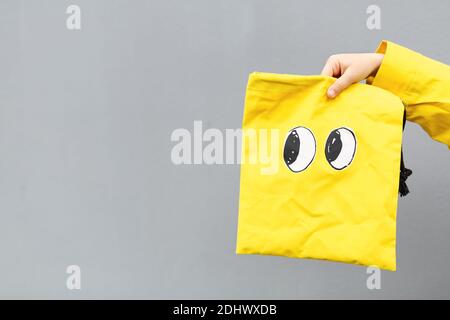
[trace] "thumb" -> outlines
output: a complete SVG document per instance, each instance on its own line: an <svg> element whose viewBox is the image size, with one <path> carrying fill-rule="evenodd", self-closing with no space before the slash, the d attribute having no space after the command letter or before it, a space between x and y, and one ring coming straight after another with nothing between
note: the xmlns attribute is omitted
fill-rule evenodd
<svg viewBox="0 0 450 320"><path fill-rule="evenodd" d="M348 70L332 84L327 91L327 96L332 99L336 97L338 95L345 89L349 86L354 83L352 73Z"/></svg>

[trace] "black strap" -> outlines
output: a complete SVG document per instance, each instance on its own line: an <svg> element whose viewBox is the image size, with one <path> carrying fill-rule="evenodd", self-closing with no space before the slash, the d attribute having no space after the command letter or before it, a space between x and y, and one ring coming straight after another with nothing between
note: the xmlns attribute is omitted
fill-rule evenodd
<svg viewBox="0 0 450 320"><path fill-rule="evenodd" d="M400 177L399 186L399 193L401 197L406 196L409 192L408 185L407 187L406 181L408 177L412 174L412 170L409 169L405 167L403 157L403 149L401 152ZM406 108L405 108L403 116L403 131L405 126L406 120Z"/></svg>

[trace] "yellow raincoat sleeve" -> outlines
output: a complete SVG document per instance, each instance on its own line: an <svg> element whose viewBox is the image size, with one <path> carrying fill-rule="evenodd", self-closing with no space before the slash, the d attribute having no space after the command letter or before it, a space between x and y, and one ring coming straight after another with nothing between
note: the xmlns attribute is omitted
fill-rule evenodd
<svg viewBox="0 0 450 320"><path fill-rule="evenodd" d="M436 61L394 43L387 41L382 41L376 52L384 54L384 59L375 77L367 81L373 85L377 86L392 92L402 99L406 107L407 120L417 123L435 140L447 144L450 150L450 66Z"/></svg>

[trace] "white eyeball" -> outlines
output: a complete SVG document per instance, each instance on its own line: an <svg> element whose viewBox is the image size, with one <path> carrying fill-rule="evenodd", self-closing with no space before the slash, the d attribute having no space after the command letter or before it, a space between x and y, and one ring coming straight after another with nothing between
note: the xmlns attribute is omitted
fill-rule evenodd
<svg viewBox="0 0 450 320"><path fill-rule="evenodd" d="M300 172L306 169L310 165L313 160L315 156L316 150L316 142L313 134L308 128L299 126L289 131L285 141L283 157L286 164L291 171L296 172Z"/></svg>
<svg viewBox="0 0 450 320"><path fill-rule="evenodd" d="M355 135L351 129L343 127L333 130L329 135L326 142L325 149L325 154L326 158L329 163L334 169L339 170L343 169L350 165L354 157L356 150L356 139Z"/></svg>

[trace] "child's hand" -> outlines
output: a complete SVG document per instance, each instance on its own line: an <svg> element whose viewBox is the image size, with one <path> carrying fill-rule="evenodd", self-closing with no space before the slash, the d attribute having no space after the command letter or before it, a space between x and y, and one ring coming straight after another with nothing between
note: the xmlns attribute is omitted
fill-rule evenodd
<svg viewBox="0 0 450 320"><path fill-rule="evenodd" d="M321 73L323 75L339 78L330 87L327 92L327 96L330 98L335 98L339 93L352 84L368 78L370 76L374 76L380 66L384 56L383 54L373 53L360 53L356 54L343 54L333 55L329 57Z"/></svg>

